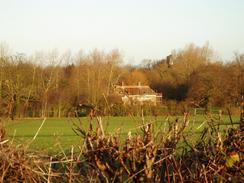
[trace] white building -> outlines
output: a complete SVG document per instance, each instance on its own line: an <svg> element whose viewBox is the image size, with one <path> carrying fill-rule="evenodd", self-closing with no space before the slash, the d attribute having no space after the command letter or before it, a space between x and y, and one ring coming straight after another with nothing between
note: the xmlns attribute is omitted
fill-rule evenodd
<svg viewBox="0 0 244 183"><path fill-rule="evenodd" d="M116 85L115 88L115 93L122 97L121 98L124 104L132 104L130 105L137 104L141 104L139 105L147 104L151 104L155 105L162 100L162 95L161 93L157 93L150 88L150 87L146 85L141 85L140 83L137 85Z"/></svg>

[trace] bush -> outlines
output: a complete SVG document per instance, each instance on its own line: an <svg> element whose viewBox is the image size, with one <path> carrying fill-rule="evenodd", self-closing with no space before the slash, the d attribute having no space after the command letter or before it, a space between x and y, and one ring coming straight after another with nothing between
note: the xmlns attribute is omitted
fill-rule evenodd
<svg viewBox="0 0 244 183"><path fill-rule="evenodd" d="M4 182L8 183L15 182L46 182L46 178L44 174L40 171L44 168L44 164L40 161L34 156L26 152L27 151L23 148L8 145L8 140L5 139L5 131L2 125L0 123L0 182Z"/></svg>
<svg viewBox="0 0 244 183"><path fill-rule="evenodd" d="M82 152L84 158L79 165L81 170L81 175L84 179L96 182L186 182L240 182L244 181L242 174L242 163L243 159L242 148L244 144L244 138L240 130L230 129L225 137L222 139L219 132L210 121L210 127L205 129L196 144L190 144L184 136L184 130L188 123L188 114L185 113L184 121L173 121L168 129L167 133L156 136L153 130L153 125L150 123L141 126L142 134L133 136L129 132L125 142L120 142L119 138L119 134L110 135L106 135L103 130L101 119L98 119L98 128L95 130L90 129L87 132L78 127L77 132L84 138L85 146ZM179 142L184 143L188 146L183 149L182 153L176 153L176 149Z"/></svg>

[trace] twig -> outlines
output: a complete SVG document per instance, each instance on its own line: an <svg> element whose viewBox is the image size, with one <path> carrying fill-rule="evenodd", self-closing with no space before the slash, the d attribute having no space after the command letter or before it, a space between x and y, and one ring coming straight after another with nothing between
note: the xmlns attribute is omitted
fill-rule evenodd
<svg viewBox="0 0 244 183"><path fill-rule="evenodd" d="M105 136L104 129L103 128L102 121L101 117L97 117L97 120L102 133L102 138L106 137Z"/></svg>
<svg viewBox="0 0 244 183"><path fill-rule="evenodd" d="M71 152L71 158L69 170L69 183L73 182L72 181L72 175L73 171L72 173L73 167L73 160L74 162L73 158L73 154L74 148L72 145Z"/></svg>
<svg viewBox="0 0 244 183"><path fill-rule="evenodd" d="M15 138L16 133L16 129L15 128L14 132L11 142L12 145Z"/></svg>
<svg viewBox="0 0 244 183"><path fill-rule="evenodd" d="M46 118L44 118L41 125L37 131L35 135L32 140L33 141L34 141L39 133L39 132L44 124L46 120Z"/></svg>
<svg viewBox="0 0 244 183"><path fill-rule="evenodd" d="M50 161L48 173L48 178L47 183L50 183L51 175L51 169L52 161L52 157L50 157Z"/></svg>
<svg viewBox="0 0 244 183"><path fill-rule="evenodd" d="M145 168L142 169L131 176L126 180L125 179L124 183L128 182L136 176L145 170ZM152 165L155 165L163 161L171 156L172 155L169 155L159 160Z"/></svg>
<svg viewBox="0 0 244 183"><path fill-rule="evenodd" d="M208 121L204 121L196 128L199 129Z"/></svg>

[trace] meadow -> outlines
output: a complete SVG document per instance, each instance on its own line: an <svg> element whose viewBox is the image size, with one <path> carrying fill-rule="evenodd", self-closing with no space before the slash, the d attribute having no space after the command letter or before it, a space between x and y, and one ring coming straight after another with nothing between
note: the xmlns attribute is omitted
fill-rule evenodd
<svg viewBox="0 0 244 183"><path fill-rule="evenodd" d="M34 137L40 127L42 123L43 119L17 119L13 121L9 120L5 121L4 125L5 125L9 141L14 144L28 146L28 150L35 151L44 151L50 153L55 153L64 151L68 151L73 145L77 150L82 144L82 138L75 133L73 129L74 129L78 126L86 130L88 129L89 123L89 118L85 117L81 118L48 118L43 125L38 133L37 137L33 140ZM128 132L131 132L132 134L141 133L140 126L146 123L154 123L154 131L162 133L166 132L168 128L170 123L178 119L179 123L183 120L183 116L164 116L152 117L148 116L143 118L141 117L103 117L102 122L104 127L105 133L109 134L113 134L117 133L123 141L127 136ZM195 116L189 116L189 124L185 132L185 134L189 141L193 142L198 136L203 129L208 126L207 122L212 120L215 124L220 123L220 127L222 132L230 126L224 124L229 124L230 122L229 116L224 115L220 117L221 116L216 115L208 117L203 115L199 115ZM91 122L96 129L97 124L97 120L94 118ZM236 122L239 120L239 116L232 116L233 121Z"/></svg>

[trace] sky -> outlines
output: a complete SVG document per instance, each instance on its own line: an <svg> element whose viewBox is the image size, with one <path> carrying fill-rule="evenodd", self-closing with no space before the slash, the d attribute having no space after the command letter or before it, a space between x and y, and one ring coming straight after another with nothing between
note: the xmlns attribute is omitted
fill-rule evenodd
<svg viewBox="0 0 244 183"><path fill-rule="evenodd" d="M113 49L117 49L122 53L125 63L137 64L146 59L160 59L165 57L174 49L178 50L191 43L201 46L208 42L214 50L216 55L224 61L232 59L235 52L244 53L244 0L85 0L0 0L0 42L8 44L13 52L23 53L30 55L38 51L45 51L56 49L61 53L68 50L75 54L80 50L88 53L94 49L98 49L107 52Z"/></svg>

